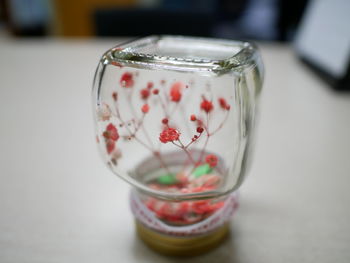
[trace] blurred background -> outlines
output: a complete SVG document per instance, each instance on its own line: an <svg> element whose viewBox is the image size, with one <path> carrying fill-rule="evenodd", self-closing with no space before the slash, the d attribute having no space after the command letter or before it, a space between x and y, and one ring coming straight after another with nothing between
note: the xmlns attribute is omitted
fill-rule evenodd
<svg viewBox="0 0 350 263"><path fill-rule="evenodd" d="M277 0L73 0L0 0L1 27L7 32L17 37L40 36L88 37L95 36L137 36L153 34L170 34L193 35L212 37L286 41L292 40L308 1L304 0L287 1Z"/></svg>
<svg viewBox="0 0 350 263"><path fill-rule="evenodd" d="M12 36L20 38L31 37L48 37L55 36L67 38L118 37L136 37L157 34L190 35L195 36L277 42L288 42L295 43L295 48L298 56L332 87L338 90L350 90L350 31L347 27L350 23L347 13L350 9L349 1L345 0L297 0L293 1L273 0L73 0L0 0L0 33L4 36Z"/></svg>

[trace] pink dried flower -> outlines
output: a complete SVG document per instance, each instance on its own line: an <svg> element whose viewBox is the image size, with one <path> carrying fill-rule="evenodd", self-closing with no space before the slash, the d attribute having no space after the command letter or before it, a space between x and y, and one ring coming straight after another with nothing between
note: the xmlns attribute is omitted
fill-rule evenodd
<svg viewBox="0 0 350 263"><path fill-rule="evenodd" d="M145 88L146 89L142 89L140 92L141 98L145 100L149 97L150 93L150 91L149 90Z"/></svg>
<svg viewBox="0 0 350 263"><path fill-rule="evenodd" d="M115 148L115 141L108 139L106 141L106 149L108 154L111 154Z"/></svg>
<svg viewBox="0 0 350 263"><path fill-rule="evenodd" d="M200 108L206 112L208 113L213 110L213 106L212 102L207 100L208 99L203 98L203 100L200 105Z"/></svg>
<svg viewBox="0 0 350 263"><path fill-rule="evenodd" d="M120 81L120 83L122 87L130 88L134 85L134 81L132 73L128 72L126 72L121 76Z"/></svg>
<svg viewBox="0 0 350 263"><path fill-rule="evenodd" d="M121 64L117 62L114 61L110 63L113 65L121 68L123 67L122 64Z"/></svg>
<svg viewBox="0 0 350 263"><path fill-rule="evenodd" d="M197 127L197 132L199 133L201 133L205 130L201 127Z"/></svg>
<svg viewBox="0 0 350 263"><path fill-rule="evenodd" d="M106 128L106 129L103 133L103 137L107 140L117 141L119 138L119 134L117 129L111 122Z"/></svg>
<svg viewBox="0 0 350 263"><path fill-rule="evenodd" d="M103 133L103 137L105 138L106 148L108 154L111 154L112 152L115 148L115 143L119 138L119 136L117 128L111 123L108 125L107 125L106 129Z"/></svg>
<svg viewBox="0 0 350 263"><path fill-rule="evenodd" d="M97 113L99 120L105 121L110 119L111 115L111 111L109 106L107 104L103 103L100 108L99 108Z"/></svg>
<svg viewBox="0 0 350 263"><path fill-rule="evenodd" d="M183 89L184 85L184 84L180 82L176 82L171 86L170 93L171 101L178 102L181 100L182 95L181 90Z"/></svg>
<svg viewBox="0 0 350 263"><path fill-rule="evenodd" d="M147 113L148 113L150 108L148 104L147 103L145 104L141 107L141 111L146 114Z"/></svg>
<svg viewBox="0 0 350 263"><path fill-rule="evenodd" d="M154 85L153 82L148 82L147 84L147 88L150 89L152 89Z"/></svg>
<svg viewBox="0 0 350 263"><path fill-rule="evenodd" d="M110 154L111 154L111 160L114 165L116 165L118 160L119 159L123 156L122 155L121 151L117 148L114 147L114 148Z"/></svg>
<svg viewBox="0 0 350 263"><path fill-rule="evenodd" d="M230 109L230 105L228 104L227 103L225 99L221 97L218 99L218 103L219 102L221 108L225 110L229 110Z"/></svg>
<svg viewBox="0 0 350 263"><path fill-rule="evenodd" d="M207 154L205 161L208 165L209 164L210 167L215 167L217 165L218 159L216 155L212 154L208 155Z"/></svg>
<svg viewBox="0 0 350 263"><path fill-rule="evenodd" d="M114 101L117 101L118 97L118 93L117 92L113 92L112 95Z"/></svg>
<svg viewBox="0 0 350 263"><path fill-rule="evenodd" d="M163 143L165 143L175 141L179 139L180 134L176 129L172 128L165 128L160 135L159 140Z"/></svg>
<svg viewBox="0 0 350 263"><path fill-rule="evenodd" d="M198 135L194 135L191 140L194 141L195 141L200 137Z"/></svg>

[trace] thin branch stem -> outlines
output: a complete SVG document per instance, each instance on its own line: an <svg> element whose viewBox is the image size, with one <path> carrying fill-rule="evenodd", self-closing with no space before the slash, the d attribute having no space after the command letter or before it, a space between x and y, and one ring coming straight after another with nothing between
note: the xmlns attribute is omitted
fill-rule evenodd
<svg viewBox="0 0 350 263"><path fill-rule="evenodd" d="M185 152L188 156L190 161L195 165L196 165L196 162L195 161L188 150L186 149L184 145L181 141L180 139L178 140L181 146L181 147Z"/></svg>
<svg viewBox="0 0 350 263"><path fill-rule="evenodd" d="M145 114L143 114L142 120L140 124L142 131L143 131L146 138L150 144L153 149L154 147L154 146L150 137L148 133L143 124L143 120L145 116Z"/></svg>
<svg viewBox="0 0 350 263"><path fill-rule="evenodd" d="M135 120L138 120L138 116L134 108L132 102L132 98L133 90L132 88L131 92L127 93L126 95L128 103L129 108L131 113ZM143 131L146 138L148 142L151 146L152 148L154 147L151 139L148 133L144 127L143 125L143 121L145 116L145 114L143 114L140 123L137 125L140 126L141 126L142 131ZM136 135L136 130L135 133ZM125 95L125 92L124 93Z"/></svg>
<svg viewBox="0 0 350 263"><path fill-rule="evenodd" d="M221 129L226 121L227 121L229 114L229 109L228 111L227 109L226 114L223 120L220 124L215 130L210 133L210 137L211 136L213 135Z"/></svg>
<svg viewBox="0 0 350 263"><path fill-rule="evenodd" d="M188 147L199 139L203 133L198 134L200 135L194 140L191 140L185 147L186 150Z"/></svg>
<svg viewBox="0 0 350 263"><path fill-rule="evenodd" d="M164 104L162 99L159 93L158 95L157 95L160 102L162 108L164 112L166 118L168 118L168 116L169 116L167 111L166 108L165 104Z"/></svg>
<svg viewBox="0 0 350 263"><path fill-rule="evenodd" d="M177 102L176 101L175 105L169 115L168 118L171 118L179 106L180 102L181 101Z"/></svg>
<svg viewBox="0 0 350 263"><path fill-rule="evenodd" d="M209 139L210 135L211 137L209 130L209 113L207 113L206 118L206 125L203 125L207 136L204 144L199 157L198 162L199 163L201 163L207 146Z"/></svg>
<svg viewBox="0 0 350 263"><path fill-rule="evenodd" d="M188 134L191 134L191 129L188 123L188 117L185 115L185 111L182 104L179 106L181 114L183 117L186 129L187 129Z"/></svg>
<svg viewBox="0 0 350 263"><path fill-rule="evenodd" d="M117 105L115 105L116 111L116 116L129 133L131 138L133 138L151 152L159 161L162 167L169 173L170 173L170 171L166 164L159 153L159 152L152 150L154 149L146 144L135 135L137 134L133 134L129 128L126 124L121 116L119 109Z"/></svg>
<svg viewBox="0 0 350 263"><path fill-rule="evenodd" d="M188 151L183 144L179 138L178 140L179 144L176 144L173 140L172 142L174 145L182 149L187 155L189 159L192 163L194 165L196 165L196 163L192 156L191 155Z"/></svg>

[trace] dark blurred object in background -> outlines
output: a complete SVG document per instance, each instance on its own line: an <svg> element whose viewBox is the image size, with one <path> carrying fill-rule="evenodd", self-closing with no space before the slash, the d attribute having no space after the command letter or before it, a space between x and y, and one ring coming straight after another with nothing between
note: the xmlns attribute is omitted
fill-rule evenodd
<svg viewBox="0 0 350 263"><path fill-rule="evenodd" d="M283 41L288 41L293 40L306 7L309 1L301 0L287 1L278 1L278 10L279 8L278 17L278 22L277 26L278 34L278 40Z"/></svg>
<svg viewBox="0 0 350 263"><path fill-rule="evenodd" d="M102 9L96 11L95 15L96 27L96 36L144 36L152 34L166 34L181 35L204 36L211 36L212 28L214 24L214 17L211 12L203 11L186 11L178 12L169 10L155 9L130 9L126 10L120 9Z"/></svg>
<svg viewBox="0 0 350 263"><path fill-rule="evenodd" d="M10 33L17 36L43 36L47 34L47 28L49 21L49 1L43 0L0 0L0 7L2 11L2 17Z"/></svg>
<svg viewBox="0 0 350 263"><path fill-rule="evenodd" d="M107 36L141 36L153 34L171 34L204 36L234 39L270 40L287 41L292 39L306 4L307 0L286 1L280 0L0 0L7 28L16 36L53 35L68 37Z"/></svg>
<svg viewBox="0 0 350 263"><path fill-rule="evenodd" d="M272 40L278 39L276 26L277 24L278 4L277 6L278 0L257 0L237 1L241 4L237 4L236 1L228 0L221 1L220 11L218 15L219 19L213 34L214 37L236 39Z"/></svg>
<svg viewBox="0 0 350 263"><path fill-rule="evenodd" d="M54 21L52 31L56 34L63 36L73 37L80 36L78 37L95 36L95 26L94 15L95 11L102 8L107 9L112 9L117 8L121 9L128 8L133 8L137 7L137 0L51 0L53 4L53 9L54 13L53 18ZM107 27L110 25L104 25Z"/></svg>

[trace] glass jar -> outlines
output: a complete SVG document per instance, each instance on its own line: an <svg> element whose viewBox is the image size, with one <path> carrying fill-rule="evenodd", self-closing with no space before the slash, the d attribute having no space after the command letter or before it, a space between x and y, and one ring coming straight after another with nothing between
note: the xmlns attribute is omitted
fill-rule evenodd
<svg viewBox="0 0 350 263"><path fill-rule="evenodd" d="M151 36L120 45L107 51L100 60L94 80L93 95L94 115L96 126L96 137L102 157L112 172L131 184L134 188L131 195L131 207L136 219L137 230L141 238L150 246L160 251L172 254L191 254L196 251L200 252L216 245L227 233L229 218L237 207L237 196L235 192L243 181L249 161L249 152L253 134L257 99L262 87L263 69L261 58L255 46L247 42L171 36Z"/></svg>

